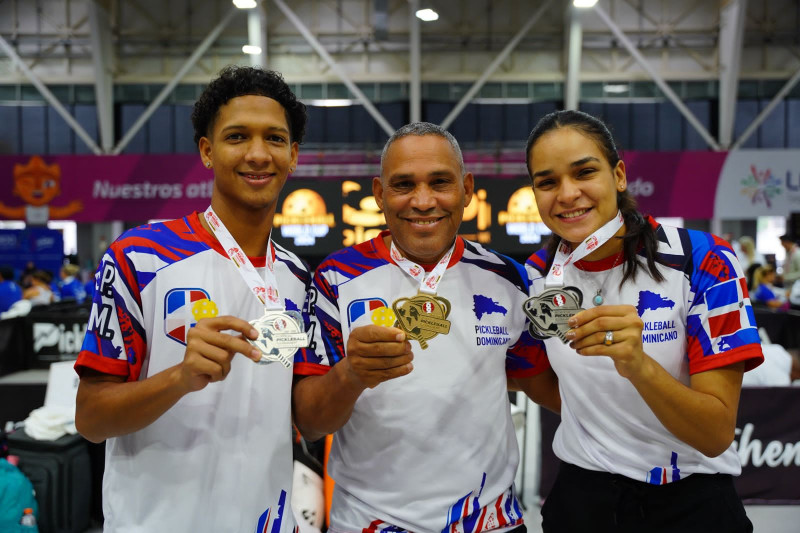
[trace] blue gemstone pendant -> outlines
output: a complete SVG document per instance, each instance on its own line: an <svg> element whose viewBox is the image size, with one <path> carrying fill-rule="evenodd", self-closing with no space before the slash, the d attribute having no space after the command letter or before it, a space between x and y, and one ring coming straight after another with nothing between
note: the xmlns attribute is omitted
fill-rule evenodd
<svg viewBox="0 0 800 533"><path fill-rule="evenodd" d="M604 300L604 299L600 291L598 291L596 295L595 295L593 299L593 303L595 306L599 306L603 304Z"/></svg>

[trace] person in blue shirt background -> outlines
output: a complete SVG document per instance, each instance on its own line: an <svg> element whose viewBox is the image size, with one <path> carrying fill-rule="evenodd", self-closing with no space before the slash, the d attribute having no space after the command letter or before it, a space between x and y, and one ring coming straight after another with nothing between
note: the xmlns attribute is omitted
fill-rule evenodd
<svg viewBox="0 0 800 533"><path fill-rule="evenodd" d="M59 284L60 299L63 301L66 300L74 299L77 304L82 304L86 298L87 294L83 283L79 277L80 267L71 263L63 265L60 271L61 280Z"/></svg>
<svg viewBox="0 0 800 533"><path fill-rule="evenodd" d="M22 290L19 284L14 281L14 272L12 268L6 265L0 266L0 312L5 312L16 302L22 299Z"/></svg>

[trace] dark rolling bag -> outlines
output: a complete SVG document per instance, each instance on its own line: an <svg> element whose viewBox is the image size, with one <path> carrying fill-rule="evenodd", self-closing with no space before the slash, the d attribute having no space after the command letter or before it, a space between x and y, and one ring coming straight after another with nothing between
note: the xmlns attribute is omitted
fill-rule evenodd
<svg viewBox="0 0 800 533"><path fill-rule="evenodd" d="M92 481L90 461L86 441L79 435L66 435L54 441L42 441L33 439L20 430L8 435L9 454L19 456L19 468L31 481L34 487L39 508L39 516L38 525L40 533L80 533L86 530L90 523L90 514Z"/></svg>

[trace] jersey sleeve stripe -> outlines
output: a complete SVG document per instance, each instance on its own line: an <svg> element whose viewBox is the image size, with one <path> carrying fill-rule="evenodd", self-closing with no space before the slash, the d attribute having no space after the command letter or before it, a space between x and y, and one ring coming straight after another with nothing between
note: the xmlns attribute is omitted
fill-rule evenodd
<svg viewBox="0 0 800 533"><path fill-rule="evenodd" d="M82 376L84 369L89 368L102 373L123 377L129 377L129 367L127 361L119 359L113 359L109 357L98 358L96 354L83 349L79 354L74 367L79 376Z"/></svg>
<svg viewBox="0 0 800 533"><path fill-rule="evenodd" d="M319 375L323 375L330 371L331 367L324 365L313 363L307 362L303 362L297 363L297 361L294 365L293 373L296 375L310 376Z"/></svg>
<svg viewBox="0 0 800 533"><path fill-rule="evenodd" d="M760 364L763 360L763 355L759 346L751 344L747 344L727 351L722 356L702 358L690 363L689 371L690 375L727 366L744 361L745 363L745 371L751 370Z"/></svg>

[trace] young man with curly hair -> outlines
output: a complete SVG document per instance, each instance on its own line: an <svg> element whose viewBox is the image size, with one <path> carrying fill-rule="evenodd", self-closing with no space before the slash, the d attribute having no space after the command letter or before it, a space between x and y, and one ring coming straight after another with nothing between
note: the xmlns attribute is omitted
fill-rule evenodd
<svg viewBox="0 0 800 533"><path fill-rule="evenodd" d="M250 321L277 313L304 332L308 316L299 312L304 306L310 275L298 257L271 241L270 234L279 193L296 164L306 122L305 106L299 102L278 73L249 67L228 67L207 87L194 107L192 119L202 164L215 173L210 208L176 220L142 226L126 232L112 244L100 263L89 328L75 368L80 376L75 426L91 442L107 441L103 499L105 531L154 531L233 532L264 530L286 533L297 529L290 510L292 471L291 415L292 357L262 365L262 353L247 341L259 336Z"/></svg>

